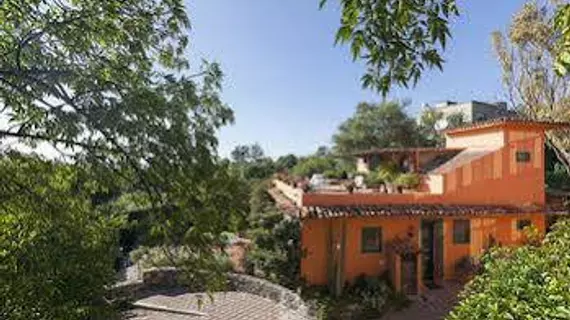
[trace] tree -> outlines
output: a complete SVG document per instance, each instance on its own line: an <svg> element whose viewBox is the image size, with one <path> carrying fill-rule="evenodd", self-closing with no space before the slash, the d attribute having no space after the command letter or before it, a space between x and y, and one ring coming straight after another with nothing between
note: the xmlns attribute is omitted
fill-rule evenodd
<svg viewBox="0 0 570 320"><path fill-rule="evenodd" d="M117 226L121 224L120 215L109 206L93 204L92 197L100 188L91 178L92 173L81 167L47 162L39 158L11 153L0 158L0 177L3 182L0 186L0 265L2 271L0 278L0 319L108 319L113 316L111 306L103 300L106 288L115 281L114 260L117 255Z"/></svg>
<svg viewBox="0 0 570 320"><path fill-rule="evenodd" d="M452 114L451 114L446 117L447 125L446 129L452 129L460 127L465 124L463 113L454 113Z"/></svg>
<svg viewBox="0 0 570 320"><path fill-rule="evenodd" d="M402 1L398 0L339 0L341 8L340 26L337 31L335 43L349 44L354 60L363 60L367 68L366 73L360 78L364 88L371 88L385 96L393 85L404 86L415 85L426 70L435 68L442 69L444 62L442 56L448 39L451 35L449 26L453 18L457 17L460 11L455 0ZM553 43L558 47L558 51L552 53L556 61L555 70L562 75L568 74L570 67L570 4L557 1L554 18L550 23L560 35ZM331 0L319 0L321 8Z"/></svg>
<svg viewBox="0 0 570 320"><path fill-rule="evenodd" d="M232 159L235 165L239 168L246 179L263 179L268 177L275 172L274 164L272 159L264 156L264 151L257 143L249 145L237 145L231 153Z"/></svg>
<svg viewBox="0 0 570 320"><path fill-rule="evenodd" d="M418 146L421 141L416 122L404 112L404 104L396 101L384 102L379 104L363 103L358 104L355 114L340 125L337 132L333 137L335 152L340 155L349 156L356 152L369 150L373 148L400 147L411 147Z"/></svg>
<svg viewBox="0 0 570 320"><path fill-rule="evenodd" d="M428 106L427 108L423 110L420 116L420 121L419 126L420 134L424 141L423 141L422 145L436 147L434 146L442 147L444 144L444 140L442 135L440 134L438 124L443 118L443 114L435 109Z"/></svg>
<svg viewBox="0 0 570 320"><path fill-rule="evenodd" d="M292 169L292 173L296 176L303 177L310 177L314 174L321 174L329 170L336 170L337 166L337 162L331 157L321 157L315 155L300 159L296 166Z"/></svg>
<svg viewBox="0 0 570 320"><path fill-rule="evenodd" d="M495 31L493 35L494 47L502 69L502 79L511 104L521 115L537 120L543 120L566 121L570 120L570 88L567 77L562 77L554 72L557 56L560 49L558 44L559 34L551 23L556 8L547 5L540 7L533 3L525 5L513 19L507 36ZM565 132L548 132L547 136L549 144L556 153L559 160L570 170L570 139Z"/></svg>
<svg viewBox="0 0 570 320"><path fill-rule="evenodd" d="M182 268L192 281L218 287L224 283L220 273L210 268L216 258L212 249L223 241L221 234L235 216L243 215L248 201L234 197L241 184L226 165L221 164L216 154L217 140L214 134L218 128L233 121L233 112L220 99L222 74L217 64L204 63L202 71L197 74L189 74L189 63L185 57L189 22L182 0L70 1L24 0L0 2L0 94L1 116L9 121L9 126L0 129L1 143L13 138L34 148L38 142L45 142L56 148L64 159L75 166L89 168L91 183L106 189L122 183L144 193L154 213L152 240L170 255L169 249L179 245L192 253ZM44 197L38 200L37 208L22 208L41 212L42 206L60 207L63 215L68 207ZM9 314L8 319L18 319L21 314L32 315L29 299L17 313ZM71 279L56 278L66 285L89 286L88 282L73 283ZM63 314L58 318L73 318L85 305L77 304L69 317ZM46 282L55 293L58 284L45 277ZM28 188L33 196L46 191L42 188ZM86 276L95 276L101 271L85 268ZM54 245L51 251L64 250L56 242L47 242ZM10 198L11 193L1 193L0 199ZM95 288L94 295L102 292Z"/></svg>
<svg viewBox="0 0 570 320"><path fill-rule="evenodd" d="M231 153L231 157L234 162L242 163L245 162L252 162L261 160L264 156L264 151L258 143L248 145L239 145L234 148Z"/></svg>
<svg viewBox="0 0 570 320"><path fill-rule="evenodd" d="M288 154L284 156L280 156L275 162L275 167L276 171L283 171L292 169L298 162L298 157L293 154Z"/></svg>
<svg viewBox="0 0 570 320"><path fill-rule="evenodd" d="M566 319L570 318L570 272L570 257L568 253L570 248L570 220L563 220L556 223L553 230L546 237L541 246L528 245L518 248L495 248L483 258L483 272L467 285L465 290L460 297L460 302L447 318L448 320L471 319Z"/></svg>

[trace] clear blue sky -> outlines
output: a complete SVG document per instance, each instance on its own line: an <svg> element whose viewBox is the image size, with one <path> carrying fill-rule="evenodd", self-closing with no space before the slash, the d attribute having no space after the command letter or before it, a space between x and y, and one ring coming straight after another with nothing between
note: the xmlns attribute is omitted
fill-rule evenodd
<svg viewBox="0 0 570 320"><path fill-rule="evenodd" d="M226 75L223 98L235 110L236 124L221 130L219 135L221 156L227 156L236 145L258 142L267 154L274 157L288 153L309 154L321 145L330 145L332 135L340 123L352 114L357 103L361 101L379 101L380 97L369 91L362 90L359 79L364 69L361 65L353 62L346 48L334 45L334 36L340 16L335 0L323 11L318 10L318 0L186 0L193 26L191 38L193 55L220 62ZM493 30L505 30L512 16L526 1L458 0L463 15L453 23L453 38L446 53L447 62L443 72L435 71L426 74L415 88L408 90L395 88L388 98L410 99L412 103L408 112L414 115L423 103L432 103L445 100L464 101L472 100L495 101L504 97L500 81L500 71L491 48L490 35Z"/></svg>

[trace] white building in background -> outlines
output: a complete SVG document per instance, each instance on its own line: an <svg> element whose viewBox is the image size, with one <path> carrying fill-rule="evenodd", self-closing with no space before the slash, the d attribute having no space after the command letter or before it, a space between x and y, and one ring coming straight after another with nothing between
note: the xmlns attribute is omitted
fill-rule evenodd
<svg viewBox="0 0 570 320"><path fill-rule="evenodd" d="M423 109L431 108L431 109L443 114L443 118L437 124L438 129L445 129L448 125L448 118L453 115L461 114L463 122L470 123L489 120L495 118L505 117L510 115L506 102L499 102L491 103L475 101L464 102L444 101L446 102L439 103L432 106L424 105Z"/></svg>

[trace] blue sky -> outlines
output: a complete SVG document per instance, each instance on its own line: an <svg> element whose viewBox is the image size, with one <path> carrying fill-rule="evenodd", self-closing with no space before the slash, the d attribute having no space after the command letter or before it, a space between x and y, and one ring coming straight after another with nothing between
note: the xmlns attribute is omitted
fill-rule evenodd
<svg viewBox="0 0 570 320"><path fill-rule="evenodd" d="M192 22L191 44L193 56L218 61L226 74L223 97L235 112L236 122L219 133L220 155L225 156L238 144L259 143L268 155L274 157L288 153L307 154L314 152L319 145L330 145L332 136L339 124L352 114L357 103L361 101L378 101L382 98L372 92L361 89L359 78L364 70L361 64L353 62L346 48L334 45L334 36L340 16L335 0L323 11L318 10L318 0L188 0L187 6ZM493 30L505 30L512 16L526 1L516 0L503 1L491 0L458 0L463 15L452 24L453 39L447 48L445 70L426 73L415 88L407 90L395 88L387 97L397 99L410 99L412 103L407 112L415 115L423 103L433 103L446 100L463 101L473 100L496 101L504 98L500 80L500 71L491 47L490 35Z"/></svg>

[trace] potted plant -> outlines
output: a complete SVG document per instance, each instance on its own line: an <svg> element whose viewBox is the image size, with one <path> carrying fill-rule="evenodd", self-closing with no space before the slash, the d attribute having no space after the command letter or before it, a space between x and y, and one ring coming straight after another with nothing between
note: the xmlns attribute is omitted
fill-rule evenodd
<svg viewBox="0 0 570 320"><path fill-rule="evenodd" d="M395 183L397 186L402 188L404 192L408 192L415 189L420 185L421 179L419 175L414 173L405 173L398 175L396 179L395 178Z"/></svg>
<svg viewBox="0 0 570 320"><path fill-rule="evenodd" d="M380 176L378 173L373 171L366 175L364 179L364 182L367 188L377 190L381 189L379 188L384 185L384 181Z"/></svg>
<svg viewBox="0 0 570 320"><path fill-rule="evenodd" d="M388 193L395 193L396 187L394 183L398 175L397 174L396 166L391 163L386 163L379 168L378 173L378 177L383 181L385 186Z"/></svg>

